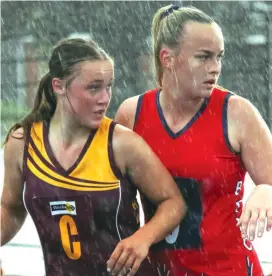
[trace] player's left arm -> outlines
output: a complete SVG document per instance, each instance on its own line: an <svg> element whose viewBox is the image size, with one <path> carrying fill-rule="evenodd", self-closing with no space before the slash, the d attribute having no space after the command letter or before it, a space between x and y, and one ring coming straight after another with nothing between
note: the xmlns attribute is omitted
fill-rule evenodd
<svg viewBox="0 0 272 276"><path fill-rule="evenodd" d="M255 237L256 228L259 238L264 234L266 219L267 221L266 231L269 231L272 227L272 136L267 125L257 109L247 100L241 97L233 96L229 98L228 113L228 124L230 127L230 134L235 137L234 142L241 154L242 161L245 167L256 186L247 201L243 209L243 211L237 226L241 226L242 237L247 238L249 234L249 237L252 241Z"/></svg>

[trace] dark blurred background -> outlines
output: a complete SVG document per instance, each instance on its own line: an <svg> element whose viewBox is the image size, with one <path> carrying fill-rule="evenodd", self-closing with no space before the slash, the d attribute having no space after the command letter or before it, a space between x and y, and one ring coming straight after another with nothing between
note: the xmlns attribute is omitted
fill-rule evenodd
<svg viewBox="0 0 272 276"><path fill-rule="evenodd" d="M113 90L113 99L107 115L113 117L116 110L120 103L129 96L142 93L146 90L154 87L153 66L151 55L151 26L152 16L159 7L173 3L181 6L192 5L203 10L215 19L221 26L225 36L226 52L223 62L223 69L219 84L230 90L251 100L261 113L271 129L272 115L271 103L272 53L271 41L272 37L272 2L258 1L175 1L171 2L165 1L120 1L114 2L100 1L7 1L1 3L1 120L1 143L5 136L8 128L25 114L32 106L39 80L47 71L47 64L52 46L59 40L66 37L82 37L95 39L114 59L116 67L116 80Z"/></svg>

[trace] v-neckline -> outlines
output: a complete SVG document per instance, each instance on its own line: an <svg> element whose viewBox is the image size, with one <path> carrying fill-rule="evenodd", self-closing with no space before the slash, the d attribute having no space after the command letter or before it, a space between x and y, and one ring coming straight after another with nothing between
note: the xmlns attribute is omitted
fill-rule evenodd
<svg viewBox="0 0 272 276"><path fill-rule="evenodd" d="M183 127L178 131L176 133L172 131L167 122L163 113L162 106L161 108L160 101L160 96L161 90L158 90L156 96L156 104L159 117L164 128L170 137L174 139L179 137L180 136L193 125L193 124L200 116L204 111L209 103L210 97L204 99L203 103L193 117L188 121L184 127Z"/></svg>
<svg viewBox="0 0 272 276"><path fill-rule="evenodd" d="M56 158L54 154L51 146L49 142L49 132L50 122L43 122L43 134L44 146L48 156L50 159L52 163L56 168L59 171L64 175L67 176L74 170L83 158L93 139L96 133L97 129L95 129L91 130L87 139L78 157L74 163L67 169L63 168L63 167Z"/></svg>

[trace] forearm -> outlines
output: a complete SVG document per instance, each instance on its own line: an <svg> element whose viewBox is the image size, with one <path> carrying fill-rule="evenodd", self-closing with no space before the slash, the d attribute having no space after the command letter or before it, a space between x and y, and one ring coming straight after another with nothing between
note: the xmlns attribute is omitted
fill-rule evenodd
<svg viewBox="0 0 272 276"><path fill-rule="evenodd" d="M24 207L15 209L3 206L1 208L1 246L5 245L7 243L17 234L24 222L27 214Z"/></svg>
<svg viewBox="0 0 272 276"><path fill-rule="evenodd" d="M186 213L187 209L185 202L180 198L182 197L178 196L177 197L169 199L165 201L160 204L151 220L141 228L134 234L140 235L150 243L150 245L154 244L165 238L168 235L179 225L181 221L184 217Z"/></svg>

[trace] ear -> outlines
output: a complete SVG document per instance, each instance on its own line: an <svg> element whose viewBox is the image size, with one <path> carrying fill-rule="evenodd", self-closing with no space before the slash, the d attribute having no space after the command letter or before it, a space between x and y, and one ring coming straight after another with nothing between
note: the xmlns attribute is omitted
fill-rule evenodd
<svg viewBox="0 0 272 276"><path fill-rule="evenodd" d="M168 68L172 68L174 63L174 57L173 50L166 47L163 47L160 52L160 59L162 66Z"/></svg>
<svg viewBox="0 0 272 276"><path fill-rule="evenodd" d="M52 81L52 87L55 92L60 95L63 95L65 93L65 89L63 85L63 81L61 79L57 78L53 78Z"/></svg>

